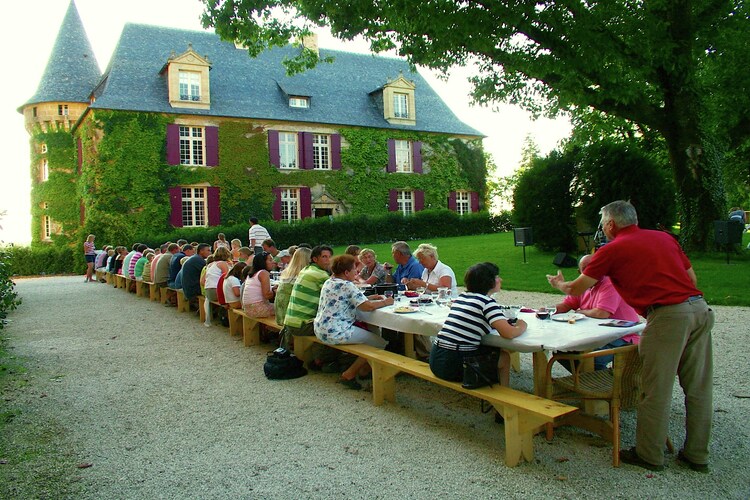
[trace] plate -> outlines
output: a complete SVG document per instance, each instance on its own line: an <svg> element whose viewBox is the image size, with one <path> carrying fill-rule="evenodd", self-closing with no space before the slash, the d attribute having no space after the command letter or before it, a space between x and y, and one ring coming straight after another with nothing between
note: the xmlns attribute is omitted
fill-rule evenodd
<svg viewBox="0 0 750 500"><path fill-rule="evenodd" d="M395 308L394 307L394 312L397 313L402 314L413 313L418 311L419 310L408 306L400 306Z"/></svg>
<svg viewBox="0 0 750 500"><path fill-rule="evenodd" d="M571 319L577 321L587 317L583 314L579 313L571 314L564 313L558 314L552 316L553 321L563 322L567 322Z"/></svg>

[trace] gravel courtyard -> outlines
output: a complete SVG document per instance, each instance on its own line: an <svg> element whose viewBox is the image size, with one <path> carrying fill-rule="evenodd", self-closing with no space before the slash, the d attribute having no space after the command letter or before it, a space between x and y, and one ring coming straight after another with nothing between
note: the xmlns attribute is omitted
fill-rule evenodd
<svg viewBox="0 0 750 500"><path fill-rule="evenodd" d="M268 381L261 368L269 346L246 348L222 326L204 327L195 317L99 283L87 284L78 276L17 280L17 290L24 301L3 333L9 352L27 367L26 381L4 395L3 412L13 411L14 417L7 425L9 432L0 438L0 467L9 481L0 488L0 497L28 498L34 475L55 471L64 487L41 496L87 498L595 498L750 498L750 365L746 349L750 343L750 308L718 307L714 337L715 377L714 425L710 475L697 474L668 458L666 471L653 473L624 464L616 469L611 466L611 447L603 440L572 427L560 428L550 444L540 435L534 438L536 461L508 469L503 463L504 431L489 414L481 414L478 400L402 375L397 384L397 403L373 407L370 393L350 391L335 383L336 376L316 373L292 381ZM42 432L55 452L48 458L56 464L24 461L16 441L24 428ZM679 384L675 384L670 435L677 448L684 438L684 409ZM504 302L538 305L552 301L551 295L501 291ZM511 385L528 391L531 387L531 355L522 355L522 372L512 375ZM635 412L622 413L623 448L634 443Z"/></svg>

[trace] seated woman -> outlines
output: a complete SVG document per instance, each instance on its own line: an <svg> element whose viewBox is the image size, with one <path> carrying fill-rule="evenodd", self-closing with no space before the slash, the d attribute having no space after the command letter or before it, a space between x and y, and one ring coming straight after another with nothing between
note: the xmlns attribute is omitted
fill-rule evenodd
<svg viewBox="0 0 750 500"><path fill-rule="evenodd" d="M241 286L242 272L247 267L245 263L241 262L234 265L226 277L223 283L224 300L229 307L235 309L241 309L242 307L240 290Z"/></svg>
<svg viewBox="0 0 750 500"><path fill-rule="evenodd" d="M321 290L318 312L314 320L314 330L317 337L326 344L354 344L363 343L381 349L385 348L387 342L381 336L354 325L357 310L370 311L393 304L393 299L375 295L366 298L353 282L356 276L355 267L355 257L345 254L333 258L331 266L332 277L326 281ZM362 387L355 377L368 375L370 368L365 358L358 358L347 370L342 373L339 382L349 388L358 390Z"/></svg>
<svg viewBox="0 0 750 500"><path fill-rule="evenodd" d="M358 276L362 268L362 264L360 260L359 261L359 256L361 252L361 248L357 245L350 245L345 249L345 254L352 255L355 259L355 271Z"/></svg>
<svg viewBox="0 0 750 500"><path fill-rule="evenodd" d="M231 246L230 250L232 255L232 259L235 263L240 261L240 248L242 247L242 243L241 240L237 239L233 239L232 241L231 239Z"/></svg>
<svg viewBox="0 0 750 500"><path fill-rule="evenodd" d="M388 273L382 265L377 261L375 252L372 249L366 248L360 251L359 257L362 267L359 272L357 282L364 283L371 285L383 284Z"/></svg>
<svg viewBox="0 0 750 500"><path fill-rule="evenodd" d="M293 286L300 271L310 263L311 249L303 248L295 254L287 267L281 272L274 302L276 320L278 324L283 325Z"/></svg>
<svg viewBox="0 0 750 500"><path fill-rule="evenodd" d="M218 233L217 238L213 245L213 251L215 252L218 248L223 247L228 248L226 249L231 250L230 247L230 243L226 241L224 233Z"/></svg>
<svg viewBox="0 0 750 500"><path fill-rule="evenodd" d="M458 293L457 285L454 272L450 267L439 261L437 248L429 244L420 244L413 254L424 268L421 279L414 278L404 281L408 288L412 290L418 288L423 287L428 291L435 291L441 287L446 287L450 289L452 297L456 297Z"/></svg>
<svg viewBox="0 0 750 500"><path fill-rule="evenodd" d="M474 356L492 348L480 345L481 338L495 330L504 338L512 339L520 335L526 330L527 324L519 318L513 326L505 318L500 307L491 295L499 291L502 283L497 265L486 262L469 267L463 280L467 290L454 300L448 316L431 351L429 363L433 373L440 378L453 381L463 381L463 359L467 356ZM501 350L498 368L500 385L509 385L509 372L510 358L507 352Z"/></svg>
<svg viewBox="0 0 750 500"><path fill-rule="evenodd" d="M242 300L243 310L248 316L255 317L274 317L274 308L270 301L274 296L274 292L270 284L270 276L269 272L275 268L272 255L267 252L262 252L254 256L251 270L247 275L243 291Z"/></svg>
<svg viewBox="0 0 750 500"><path fill-rule="evenodd" d="M150 265L155 257L155 252L149 248L144 254L146 261L145 266L144 264L142 268L141 277L142 281L147 282L151 282L151 265Z"/></svg>
<svg viewBox="0 0 750 500"><path fill-rule="evenodd" d="M206 266L206 272L200 283L203 288L204 295L206 299L204 306L206 317L204 326L211 326L211 309L210 302L214 302L218 301L218 297L217 290L220 278L228 272L232 264L231 258L231 254L228 248L221 246L213 253L214 260L212 264Z"/></svg>

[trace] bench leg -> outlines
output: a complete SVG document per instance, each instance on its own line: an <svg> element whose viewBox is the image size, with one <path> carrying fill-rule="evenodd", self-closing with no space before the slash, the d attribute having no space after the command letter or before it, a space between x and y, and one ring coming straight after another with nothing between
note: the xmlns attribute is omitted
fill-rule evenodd
<svg viewBox="0 0 750 500"><path fill-rule="evenodd" d="M414 345L414 334L403 332L404 342L404 355L409 358L416 359L416 355Z"/></svg>
<svg viewBox="0 0 750 500"><path fill-rule="evenodd" d="M177 308L179 312L189 312L189 303L186 299L184 295L184 293L179 290L176 292L177 296Z"/></svg>
<svg viewBox="0 0 750 500"><path fill-rule="evenodd" d="M243 334L243 317L239 314L232 308L228 308L229 330L230 336L238 336Z"/></svg>
<svg viewBox="0 0 750 500"><path fill-rule="evenodd" d="M136 296L139 297L143 296L143 282L141 281L136 281Z"/></svg>
<svg viewBox="0 0 750 500"><path fill-rule="evenodd" d="M311 347L313 343L314 337L310 336L293 336L294 348L294 353L296 357L303 361L304 365L307 366L311 360L312 355L312 351Z"/></svg>
<svg viewBox="0 0 750 500"><path fill-rule="evenodd" d="M160 291L161 295L161 302L162 304L166 304L169 300L169 292L168 288L164 287L161 287Z"/></svg>
<svg viewBox="0 0 750 500"><path fill-rule="evenodd" d="M399 372L398 368L370 361L372 372L372 383L373 405L380 405L385 401L395 403L395 377Z"/></svg>
<svg viewBox="0 0 750 500"><path fill-rule="evenodd" d="M149 284L149 297L151 301L153 301L158 302L160 297L159 296L159 289L157 285L155 284Z"/></svg>
<svg viewBox="0 0 750 500"><path fill-rule="evenodd" d="M198 295L198 305L200 322L203 323L206 321L205 302L206 298L202 295Z"/></svg>
<svg viewBox="0 0 750 500"><path fill-rule="evenodd" d="M243 317L243 342L246 347L257 345L260 343L260 327L259 323L252 318Z"/></svg>

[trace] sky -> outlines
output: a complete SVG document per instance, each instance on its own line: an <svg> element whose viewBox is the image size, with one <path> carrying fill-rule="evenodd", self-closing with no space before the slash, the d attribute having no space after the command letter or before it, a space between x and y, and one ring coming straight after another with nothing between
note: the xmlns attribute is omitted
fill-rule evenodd
<svg viewBox="0 0 750 500"><path fill-rule="evenodd" d="M31 241L29 150L29 137L25 130L22 115L15 110L34 94L44 70L70 0L26 0L21 2L10 2L3 6L6 24L0 32L0 46L5 47L6 67L13 76L4 80L4 97L0 103L0 140L5 156L0 166L0 212L8 211L0 222L0 242L26 244ZM492 154L500 176L509 175L518 167L525 138L530 137L544 155L571 133L567 120L532 119L528 113L515 106L501 105L494 109L470 106L470 85L467 80L472 68L455 68L445 82L428 69L419 68L420 72L458 117L487 136L484 142L485 150ZM100 68L105 69L125 23L129 22L185 29L202 30L200 19L204 4L197 0L76 0L77 7ZM365 41L341 42L322 29L319 34L319 47L356 52L369 52Z"/></svg>

